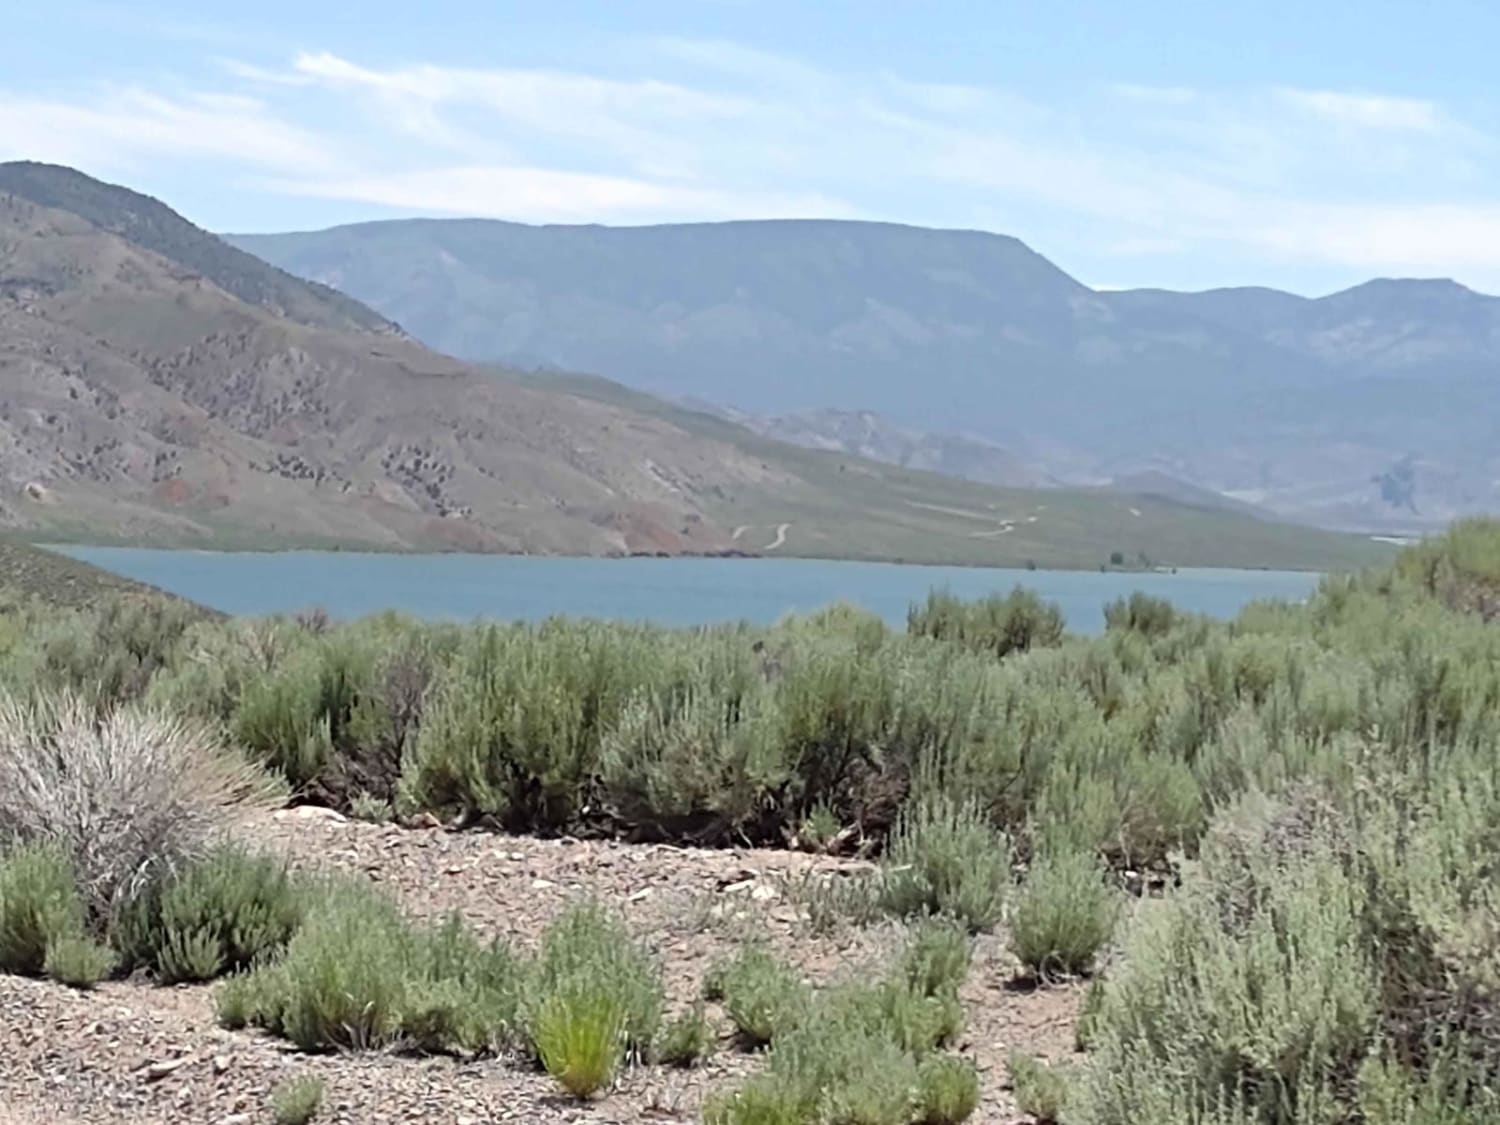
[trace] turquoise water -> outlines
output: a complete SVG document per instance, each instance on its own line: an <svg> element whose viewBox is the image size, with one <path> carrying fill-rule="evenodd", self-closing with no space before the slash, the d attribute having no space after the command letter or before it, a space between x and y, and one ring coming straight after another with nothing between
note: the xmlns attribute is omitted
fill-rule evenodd
<svg viewBox="0 0 1500 1125"><path fill-rule="evenodd" d="M770 623L787 612L812 610L840 600L858 603L895 624L904 624L907 607L938 587L968 598L1008 590L1020 583L1059 604L1074 632L1096 632L1103 628L1102 606L1137 589L1166 598L1185 610L1230 618L1248 601L1265 598L1302 599L1317 585L1315 574L1270 571L1182 570L1175 574L1005 570L786 559L581 559L448 554L406 555L332 552L230 553L66 546L64 553L230 613L252 615L320 608L341 619L392 609L430 618L536 619L558 614L686 625L738 620Z"/></svg>

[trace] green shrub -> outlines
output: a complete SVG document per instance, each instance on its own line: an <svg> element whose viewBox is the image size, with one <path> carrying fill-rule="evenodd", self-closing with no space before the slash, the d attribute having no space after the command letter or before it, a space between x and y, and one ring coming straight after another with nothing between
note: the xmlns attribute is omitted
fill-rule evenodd
<svg viewBox="0 0 1500 1125"><path fill-rule="evenodd" d="M837 816L826 802L817 802L808 812L798 830L797 837L803 847L815 851L825 851L834 842L842 827Z"/></svg>
<svg viewBox="0 0 1500 1125"><path fill-rule="evenodd" d="M456 915L429 929L411 926L391 901L358 883L335 883L320 890L316 904L288 944L283 957L225 981L217 997L218 1017L227 1027L256 1025L289 1039L302 1050L372 1049L398 1043L419 1051L492 1050L518 1039L523 970L502 942L483 947Z"/></svg>
<svg viewBox="0 0 1500 1125"><path fill-rule="evenodd" d="M324 1083L320 1077L305 1075L279 1085L272 1095L273 1119L277 1125L306 1125L318 1115L324 1094Z"/></svg>
<svg viewBox="0 0 1500 1125"><path fill-rule="evenodd" d="M1102 977L1094 977L1089 983L1084 992L1075 1026L1075 1051L1082 1052L1089 1050L1095 1041L1097 1023L1104 993L1104 982Z"/></svg>
<svg viewBox="0 0 1500 1125"><path fill-rule="evenodd" d="M1351 1096L1350 1083L1382 1034L1408 1036L1419 1026L1423 1035L1441 1030L1439 995L1455 986L1457 965L1443 966L1389 880L1374 869L1350 870L1358 855L1400 854L1390 847L1412 812L1390 819L1388 837L1379 817L1365 820L1370 835L1357 849L1349 850L1347 821L1304 805L1233 809L1205 846L1200 866L1174 895L1139 914L1127 931L1121 960L1103 986L1092 1023L1090 1059L1069 1099L1069 1117L1085 1125L1136 1119L1186 1120L1234 1105L1245 1122L1279 1125L1314 1119ZM1442 897L1444 880L1435 868L1423 879L1422 897ZM1422 851L1409 838L1401 868ZM1419 1059L1420 1038L1407 1043Z"/></svg>
<svg viewBox="0 0 1500 1125"><path fill-rule="evenodd" d="M392 1044L399 1034L410 981L413 934L393 903L374 893L349 885L329 888L328 896L289 942L284 960L260 971L270 1011L260 1012L251 1022L266 1022L304 1051L316 1051L339 1047L370 1049Z"/></svg>
<svg viewBox="0 0 1500 1125"><path fill-rule="evenodd" d="M1051 1125L1061 1120L1068 1103L1068 1077L1062 1068L1045 1064L1032 1056L1012 1051L1008 1066L1011 1085L1018 1108L1042 1125Z"/></svg>
<svg viewBox="0 0 1500 1125"><path fill-rule="evenodd" d="M897 976L874 986L860 986L843 1002L852 1008L850 1023L860 1025L870 1034L895 1045L911 1055L920 1056L955 1039L962 1030L963 1011L955 990L946 989L933 993L923 991ZM829 1002L838 1010L838 1000Z"/></svg>
<svg viewBox="0 0 1500 1125"><path fill-rule="evenodd" d="M1108 883L1106 874L1092 855L1080 851L1046 852L1031 865L1009 918L1010 949L1030 971L1045 977L1056 974L1078 975L1087 972L1112 935L1118 913L1118 895Z"/></svg>
<svg viewBox="0 0 1500 1125"><path fill-rule="evenodd" d="M414 747L403 770L401 800L408 806L492 818L518 830L566 827L576 819L596 768L601 736L614 726L627 701L651 676L663 645L661 632L614 625L550 621L539 626L483 627L467 638L435 683Z"/></svg>
<svg viewBox="0 0 1500 1125"><path fill-rule="evenodd" d="M102 711L142 698L154 676L177 658L185 633L205 614L201 609L173 598L129 594L104 598L86 612L74 613L38 631L39 666L33 683L44 690L64 692L82 697L91 708ZM58 616L54 606L44 609L49 617Z"/></svg>
<svg viewBox="0 0 1500 1125"><path fill-rule="evenodd" d="M606 1087L613 1079L626 1050L626 1012L619 996L607 987L579 976L570 976L550 989L532 1018L531 1033L535 1048L545 1070L570 1096L585 1098Z"/></svg>
<svg viewBox="0 0 1500 1125"><path fill-rule="evenodd" d="M966 603L946 592L931 592L925 604L912 607L908 614L908 632L914 636L924 636L947 641L1000 657L1034 648L1053 647L1061 643L1065 630L1065 621L1058 607L1039 598L1034 592L1017 587L1008 596L993 595L975 602Z"/></svg>
<svg viewBox="0 0 1500 1125"><path fill-rule="evenodd" d="M375 797L367 792L361 792L353 798L350 809L350 814L354 819L377 824L383 824L391 821L394 813L391 803L387 800Z"/></svg>
<svg viewBox="0 0 1500 1125"><path fill-rule="evenodd" d="M922 1060L918 1065L915 1125L959 1125L970 1117L978 1107L979 1095L978 1074L972 1062L949 1054L933 1053Z"/></svg>
<svg viewBox="0 0 1500 1125"><path fill-rule="evenodd" d="M961 928L942 920L924 920L915 927L898 961L898 974L922 995L933 996L957 992L967 976L972 955L972 946L968 936Z"/></svg>
<svg viewBox="0 0 1500 1125"><path fill-rule="evenodd" d="M698 1003L664 1026L654 1053L657 1060L669 1066L690 1067L708 1058L713 1052L716 1045L716 1034L702 1003Z"/></svg>
<svg viewBox="0 0 1500 1125"><path fill-rule="evenodd" d="M643 948L633 941L621 923L596 902L586 901L573 905L546 929L529 986L535 1007L544 1006L552 994L578 987L607 995L621 1014L624 1046L642 1057L650 1053L661 1022L663 992L659 967Z"/></svg>
<svg viewBox="0 0 1500 1125"><path fill-rule="evenodd" d="M795 876L784 876L782 883L782 895L806 912L809 926L813 933L821 935L831 934L843 924L865 925L881 917L882 909L878 902L878 880L872 875L838 872L824 872L808 869Z"/></svg>
<svg viewBox="0 0 1500 1125"><path fill-rule="evenodd" d="M713 1095L706 1103L705 1120L731 1122L817 1121L900 1125L912 1121L959 1121L971 1113L978 1096L973 1071L928 1062L938 1057L937 1048L958 1034L964 1015L956 997L957 976L967 963L967 939L960 933L956 948L951 929L922 929L885 975L872 983L853 979L815 994L756 946L743 948L735 961L720 969L726 1005L735 1017L734 999L742 992L783 997L776 1003L763 1002L754 1018L734 1017L748 1041L770 1044L765 1072L731 1093ZM785 1015L763 1015L782 1008Z"/></svg>
<svg viewBox="0 0 1500 1125"><path fill-rule="evenodd" d="M912 1056L894 1044L877 1040L867 1044L851 1062L824 1096L824 1119L832 1125L905 1125L912 1120L919 1083L917 1064Z"/></svg>
<svg viewBox="0 0 1500 1125"><path fill-rule="evenodd" d="M904 809L892 832L879 887L879 899L884 909L897 916L944 915L974 931L988 929L1001 919L1011 881L1011 854L1008 840L991 827L976 805L931 793Z"/></svg>
<svg viewBox="0 0 1500 1125"><path fill-rule="evenodd" d="M90 988L109 975L116 963L115 954L109 947L85 937L74 935L64 935L52 938L47 945L42 969L46 976L60 983L77 988Z"/></svg>
<svg viewBox="0 0 1500 1125"><path fill-rule="evenodd" d="M85 911L70 862L57 848L45 844L24 845L0 856L0 971L35 976L46 971L49 947L85 938Z"/></svg>
<svg viewBox="0 0 1500 1125"><path fill-rule="evenodd" d="M805 1015L810 1001L810 992L797 973L761 946L752 944L742 947L733 959L711 970L709 979L714 983L709 990L720 995L724 1007L739 1034L750 1044L762 1045L795 1028Z"/></svg>
<svg viewBox="0 0 1500 1125"><path fill-rule="evenodd" d="M289 874L283 861L251 854L235 846L225 846L163 878L133 901L124 913L116 940L130 964L149 967L163 984L208 980L227 972L237 971L281 952L300 924L305 910L305 896Z"/></svg>
<svg viewBox="0 0 1500 1125"><path fill-rule="evenodd" d="M604 797L614 817L646 836L687 836L703 842L721 841L748 829L759 832L750 822L761 813L768 793L778 791L787 781L784 756L775 741L769 697L764 690L746 697L716 695L710 690L696 689L662 698L652 689L639 691L625 706L616 725L601 737L599 772Z"/></svg>
<svg viewBox="0 0 1500 1125"><path fill-rule="evenodd" d="M522 1012L528 967L502 939L483 944L458 914L451 913L437 925L413 931L409 988L402 1019L402 1038L417 1049L427 1051L491 1051L523 1045Z"/></svg>
<svg viewBox="0 0 1500 1125"><path fill-rule="evenodd" d="M810 1108L803 1090L794 1082L780 1076L768 1074L754 1077L730 1091L712 1093L704 1100L703 1117L705 1125L805 1125L810 1119Z"/></svg>
<svg viewBox="0 0 1500 1125"><path fill-rule="evenodd" d="M255 1023L268 1027L274 1026L272 1010L280 998L273 999L266 995L267 973L238 973L225 979L214 995L216 1019L221 1026L229 1030L241 1030Z"/></svg>
<svg viewBox="0 0 1500 1125"><path fill-rule="evenodd" d="M1134 632L1151 637L1161 637L1171 632L1178 619L1178 613L1170 602L1136 591L1127 598L1116 599L1105 606L1104 613L1107 630Z"/></svg>

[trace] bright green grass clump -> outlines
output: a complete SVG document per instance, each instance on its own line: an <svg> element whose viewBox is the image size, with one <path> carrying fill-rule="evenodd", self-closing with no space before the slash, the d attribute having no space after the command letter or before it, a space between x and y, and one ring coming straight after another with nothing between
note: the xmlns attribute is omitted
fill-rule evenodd
<svg viewBox="0 0 1500 1125"><path fill-rule="evenodd" d="M607 987L574 976L548 992L531 1018L531 1035L535 1049L546 1072L570 1095L583 1099L610 1085L626 1052L626 1011L619 997Z"/></svg>

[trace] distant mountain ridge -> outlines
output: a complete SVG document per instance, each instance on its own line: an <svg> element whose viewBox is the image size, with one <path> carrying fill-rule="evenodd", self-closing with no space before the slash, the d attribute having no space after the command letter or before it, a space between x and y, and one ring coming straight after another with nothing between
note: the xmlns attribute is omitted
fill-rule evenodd
<svg viewBox="0 0 1500 1125"><path fill-rule="evenodd" d="M1370 542L1203 511L1162 499L1063 489L1045 494L1046 515L1027 518L1043 493L996 488L791 446L602 380L482 368L430 351L382 317L333 289L297 279L217 240L155 200L62 167L0 164L0 528L32 537L222 547L353 546L607 555L753 553L1007 565L1093 566L1114 551L1185 565L1345 566L1374 558Z"/></svg>
<svg viewBox="0 0 1500 1125"><path fill-rule="evenodd" d="M1378 280L1316 300L1268 289L1092 291L1013 237L831 220L740 222L645 227L533 226L485 220L401 220L296 234L232 236L231 241L298 275L315 279L366 301L436 348L467 357L604 373L656 394L707 401L763 419L871 412L898 429L946 440L959 433L1003 448L1038 475L1082 483L1155 472L1311 523L1379 530L1431 526L1463 513L1500 507L1500 453L1490 436L1500 420L1500 301L1450 281ZM1387 480L1393 472L1410 477L1395 503Z"/></svg>

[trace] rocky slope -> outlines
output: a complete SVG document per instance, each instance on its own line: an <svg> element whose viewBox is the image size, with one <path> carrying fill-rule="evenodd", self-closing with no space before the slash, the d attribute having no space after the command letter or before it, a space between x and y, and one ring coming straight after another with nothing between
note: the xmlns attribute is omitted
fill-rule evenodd
<svg viewBox="0 0 1500 1125"><path fill-rule="evenodd" d="M391 546L422 544L542 552L714 551L729 546L729 531L703 518L698 497L715 490L792 484L785 474L727 445L684 433L659 419L571 396L522 387L425 350L362 306L284 275L206 235L155 202L60 169L18 176L13 170L0 176L0 428L0 514L8 525L56 533L224 543L355 542Z"/></svg>
<svg viewBox="0 0 1500 1125"><path fill-rule="evenodd" d="M0 526L43 537L221 546L356 545L585 554L754 552L944 562L1095 566L1115 550L1173 563L1329 567L1366 561L1361 544L1247 519L1213 523L1196 509L1159 499L1048 494L1055 515L1024 522L1034 494L986 487L848 456L808 452L605 382L533 377L470 365L426 349L391 322L323 286L303 282L209 236L154 200L62 168L4 164L0 169Z"/></svg>

